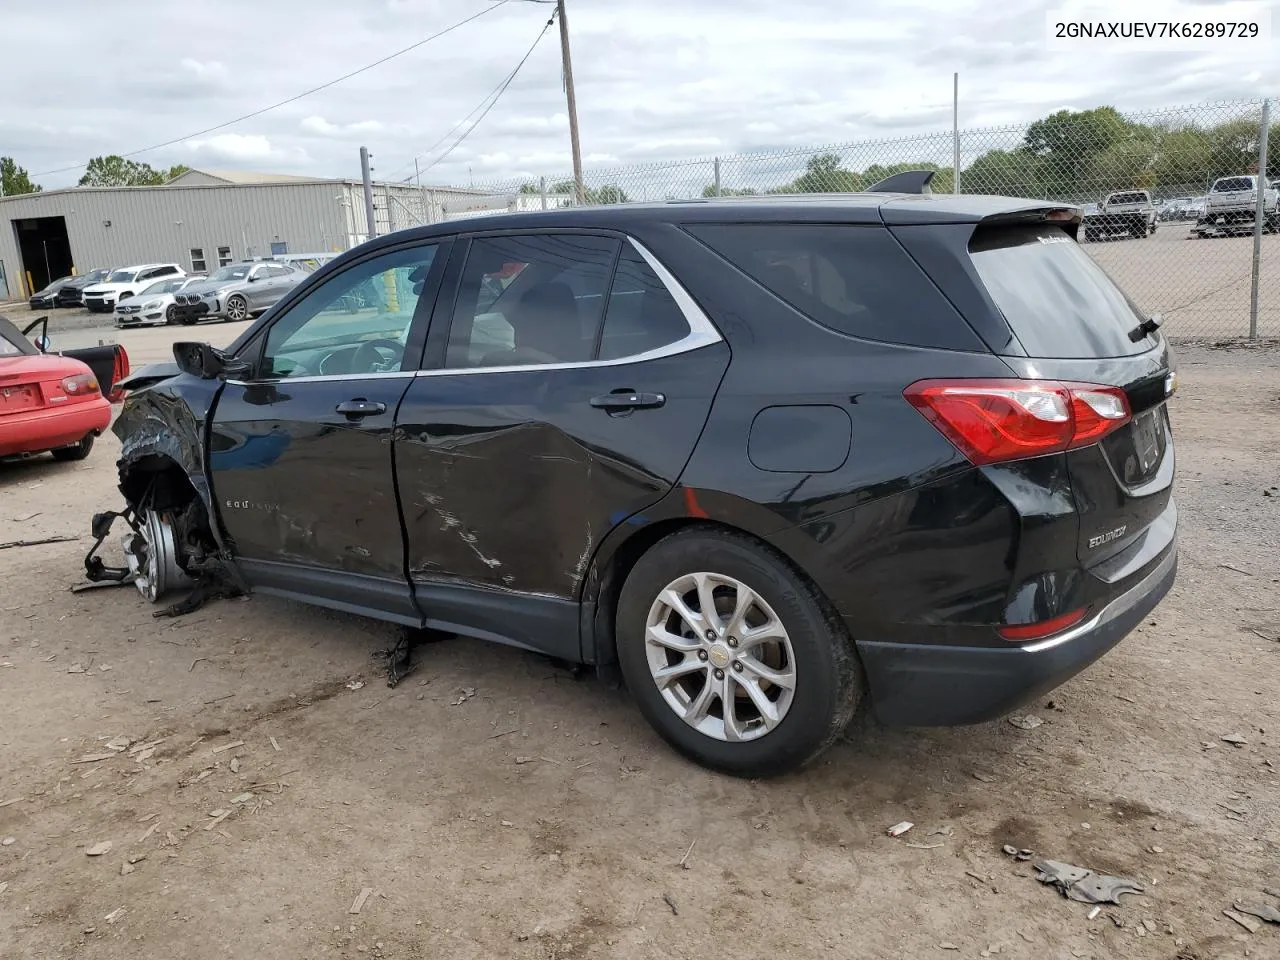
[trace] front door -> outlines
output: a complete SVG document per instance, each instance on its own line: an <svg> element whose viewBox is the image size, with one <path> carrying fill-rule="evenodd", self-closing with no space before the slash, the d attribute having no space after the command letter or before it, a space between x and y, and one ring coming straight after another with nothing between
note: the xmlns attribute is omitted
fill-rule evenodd
<svg viewBox="0 0 1280 960"><path fill-rule="evenodd" d="M229 381L220 395L211 427L210 468L218 510L247 579L257 588L329 606L414 624L421 620L406 579L404 545L392 465L391 436L398 406L413 377L449 245L432 242L404 246L360 260L321 283L278 315L246 348L255 373L243 382ZM388 295L352 311L350 291L373 284Z"/></svg>
<svg viewBox="0 0 1280 960"><path fill-rule="evenodd" d="M453 269L432 323L427 368L410 386L397 421L396 464L408 540L408 573L428 618L572 659L579 658L578 598L595 549L612 528L664 496L683 470L704 425L730 353L717 332L686 296L684 310L646 253L628 239L613 235L547 232L482 236L471 239L462 270Z"/></svg>

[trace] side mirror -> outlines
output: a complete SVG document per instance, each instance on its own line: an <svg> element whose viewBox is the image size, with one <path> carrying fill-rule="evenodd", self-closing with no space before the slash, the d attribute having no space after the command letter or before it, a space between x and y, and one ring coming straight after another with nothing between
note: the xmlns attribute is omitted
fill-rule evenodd
<svg viewBox="0 0 1280 960"><path fill-rule="evenodd" d="M40 352L46 354L50 352L52 348L52 342L50 338L47 334L43 334L34 339L34 344Z"/></svg>
<svg viewBox="0 0 1280 960"><path fill-rule="evenodd" d="M173 351L176 364L182 372L203 379L229 378L243 376L249 373L251 365L208 344L199 342L178 342L173 345Z"/></svg>
<svg viewBox="0 0 1280 960"><path fill-rule="evenodd" d="M260 276L251 274L246 278L248 283L257 282Z"/></svg>

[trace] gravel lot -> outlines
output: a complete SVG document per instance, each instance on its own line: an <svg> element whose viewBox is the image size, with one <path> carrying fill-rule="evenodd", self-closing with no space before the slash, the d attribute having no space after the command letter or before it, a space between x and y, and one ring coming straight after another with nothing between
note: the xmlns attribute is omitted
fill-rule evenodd
<svg viewBox="0 0 1280 960"><path fill-rule="evenodd" d="M114 437L104 437L87 462L0 464L0 542L67 535L81 541L0 550L0 958L20 958L517 958L820 957L1234 958L1280 956L1280 927L1251 934L1221 913L1235 901L1267 902L1260 888L1280 886L1277 730L1280 726L1280 475L1280 393L1275 349L1179 350L1182 390L1173 401L1182 521L1180 581L1150 621L1102 661L1031 709L1044 725L1025 731L1003 721L959 730L889 731L862 720L816 768L776 782L743 782L709 774L678 759L649 732L625 694L515 650L457 639L420 649L418 673L390 691L375 656L394 639L390 627L268 599L216 602L185 618L158 621L130 587L74 594L92 511L116 505ZM1031 868L1002 854L1004 844L1138 880L1146 891L1088 921L1088 909L1036 883ZM165 358L178 330L123 333L135 364ZM113 750L117 736L147 746L136 758ZM198 335L226 343L236 327L203 327ZM1107 245L1112 257L1164 239ZM917 826L896 840L885 829L905 818ZM1215 250L1235 241L1192 241L1188 250ZM94 330L59 333L69 347Z"/></svg>

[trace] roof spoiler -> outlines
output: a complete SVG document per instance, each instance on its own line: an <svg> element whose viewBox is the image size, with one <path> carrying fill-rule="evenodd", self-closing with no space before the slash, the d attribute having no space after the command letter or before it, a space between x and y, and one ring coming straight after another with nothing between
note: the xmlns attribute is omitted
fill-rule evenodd
<svg viewBox="0 0 1280 960"><path fill-rule="evenodd" d="M929 170L913 170L894 174L868 188L868 192L902 193L913 194L931 194L929 185L935 175L935 171Z"/></svg>

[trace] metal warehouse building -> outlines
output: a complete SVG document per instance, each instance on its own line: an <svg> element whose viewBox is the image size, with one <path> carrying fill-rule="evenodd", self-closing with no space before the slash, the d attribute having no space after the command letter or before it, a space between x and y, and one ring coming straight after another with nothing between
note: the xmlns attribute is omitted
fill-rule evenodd
<svg viewBox="0 0 1280 960"><path fill-rule="evenodd" d="M366 240L368 232L362 185L359 181L192 169L163 186L102 188L80 187L0 198L0 301L25 297L60 277L89 270L152 262L174 262L191 272L203 272L238 260L284 253L342 252ZM376 228L378 235L420 224L510 209L518 198L448 187L418 187L401 183L376 183L373 188Z"/></svg>

